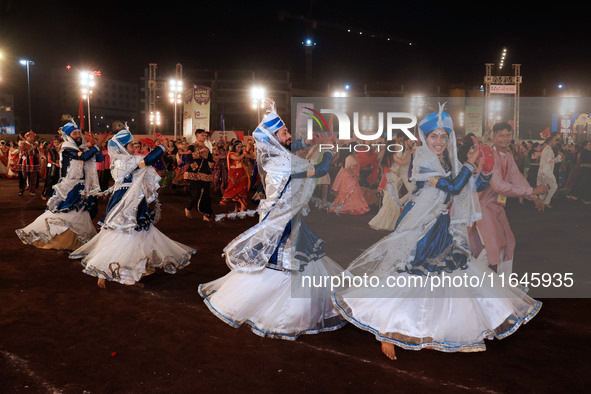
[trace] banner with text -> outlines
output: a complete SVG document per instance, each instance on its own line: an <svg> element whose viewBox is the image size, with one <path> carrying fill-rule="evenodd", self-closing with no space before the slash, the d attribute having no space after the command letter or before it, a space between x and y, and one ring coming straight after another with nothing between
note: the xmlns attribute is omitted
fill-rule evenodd
<svg viewBox="0 0 591 394"><path fill-rule="evenodd" d="M210 114L211 88L194 84L192 87L186 89L185 91L183 124L184 136L188 138L192 137L196 129L203 129L209 132L210 122Z"/></svg>

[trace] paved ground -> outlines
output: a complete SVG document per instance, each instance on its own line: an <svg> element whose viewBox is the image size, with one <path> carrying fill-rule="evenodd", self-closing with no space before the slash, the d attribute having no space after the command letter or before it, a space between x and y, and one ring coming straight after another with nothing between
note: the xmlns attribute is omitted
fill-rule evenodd
<svg viewBox="0 0 591 394"><path fill-rule="evenodd" d="M515 334L501 341L487 342L487 352L471 354L448 354L425 350L419 352L398 350L398 361L392 363L380 353L379 344L372 335L349 325L336 332L301 337L297 342L260 338L245 327L232 329L210 313L197 293L197 284L217 278L228 271L219 253L229 240L255 223L256 218L208 224L198 219L184 219L183 208L187 198L181 194L162 194L163 216L158 228L173 239L196 248L198 252L187 268L174 275L158 272L143 279L145 289L109 283L106 291L96 287L94 278L81 273L81 266L62 253L22 245L13 230L26 226L42 212L45 203L38 197L17 197L16 180L0 180L0 237L3 241L0 259L0 392L15 393L48 392L81 393L181 393L211 391L314 392L368 391L373 392L475 391L492 392L587 392L591 384L589 356L591 333L591 301L587 299L543 299L544 305L539 315ZM579 256L589 261L591 230L591 207L567 201L557 200L553 211L538 215L531 207L512 204L508 210L518 242L516 264L541 258L558 264ZM326 237L328 254L344 266L362 245L356 243L354 225L369 221L371 216L356 217L319 214L311 218L312 229L330 223L343 229L338 239L319 230L321 236ZM367 228L367 237L377 240L385 234ZM105 211L103 201L99 216Z"/></svg>

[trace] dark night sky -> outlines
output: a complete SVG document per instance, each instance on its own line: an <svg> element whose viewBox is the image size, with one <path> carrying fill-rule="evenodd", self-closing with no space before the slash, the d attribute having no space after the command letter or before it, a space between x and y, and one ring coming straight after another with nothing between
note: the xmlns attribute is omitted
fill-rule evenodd
<svg viewBox="0 0 591 394"><path fill-rule="evenodd" d="M42 89L44 76L53 67L64 67L68 64L99 69L110 78L137 82L149 62L159 63L159 74L181 62L185 68L232 69L240 68L289 69L295 79L303 78L305 69L304 52L301 43L306 36L306 23L292 19L279 20L277 13L281 10L352 28L353 33L320 24L312 32L318 44L313 55L314 77L326 82L363 82L388 81L413 86L461 83L468 85L481 85L485 62L497 62L504 46L510 51L506 63L521 63L525 89L553 89L559 81L569 87L580 87L586 95L590 84L591 51L584 10L564 2L553 4L552 8L534 7L512 3L510 8L496 8L491 1L482 10L465 2L457 6L444 2L409 2L387 5L386 1L291 1L128 2L0 0L0 49L4 54L0 89L14 94L17 107L26 97L26 74L17 59L25 57L36 61L31 75L32 85ZM360 29L413 41L413 46L359 35Z"/></svg>

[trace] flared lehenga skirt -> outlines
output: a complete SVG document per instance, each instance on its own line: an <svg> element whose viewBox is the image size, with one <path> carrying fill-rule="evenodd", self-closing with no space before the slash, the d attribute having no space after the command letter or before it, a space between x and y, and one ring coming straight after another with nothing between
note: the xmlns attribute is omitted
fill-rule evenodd
<svg viewBox="0 0 591 394"><path fill-rule="evenodd" d="M342 270L333 260L326 256L308 263L304 272L293 273L267 268L251 273L244 273L233 271L218 279L199 286L199 293L212 313L231 326L238 327L245 323L251 327L252 332L260 336L278 338L288 340L296 340L301 334L313 334L340 329L346 322L333 307L330 298L330 289L323 287L315 287L311 284L319 282L306 281L305 277L321 279L335 275L339 275ZM292 292L292 286L298 286L297 291Z"/></svg>
<svg viewBox="0 0 591 394"><path fill-rule="evenodd" d="M58 249L73 250L83 245L95 236L97 232L92 222L89 212L85 210L64 212L53 212L46 210L43 214L38 217L29 225L21 229L16 230L16 233L24 244L28 244L45 249Z"/></svg>
<svg viewBox="0 0 591 394"><path fill-rule="evenodd" d="M406 349L413 350L428 348L446 352L470 352L486 350L484 339L502 339L512 334L522 325L530 321L540 310L542 303L530 297L520 289L502 285L500 278L489 268L472 261L465 270L458 269L446 274L449 278L449 283L467 283L462 278L484 278L480 286L447 286L439 288L435 293L431 292L429 282L421 282L418 275L405 272L393 276L389 283L408 284L402 287L371 288L367 287L351 287L341 292L334 292L332 300L334 305L347 320L359 328L373 333L378 341L389 342Z"/></svg>
<svg viewBox="0 0 591 394"><path fill-rule="evenodd" d="M151 274L158 268L165 272L173 274L188 265L191 257L197 250L170 239L152 224L147 230L124 232L108 229L103 229L90 241L70 254L69 258L76 259L82 258L83 272L90 275L124 284L131 285L139 281L143 276Z"/></svg>

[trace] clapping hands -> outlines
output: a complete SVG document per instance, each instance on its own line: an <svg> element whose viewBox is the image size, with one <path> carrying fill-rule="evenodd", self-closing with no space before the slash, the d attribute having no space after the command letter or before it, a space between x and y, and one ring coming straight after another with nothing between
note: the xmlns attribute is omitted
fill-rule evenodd
<svg viewBox="0 0 591 394"><path fill-rule="evenodd" d="M90 132L85 132L84 135L84 137L88 146L94 146L96 143L96 141L93 134Z"/></svg>
<svg viewBox="0 0 591 394"><path fill-rule="evenodd" d="M471 161L470 159L474 156L474 161L480 159L479 167L481 167L482 172L486 174L490 173L494 166L494 151L489 147L485 145L481 145L476 137L472 136L471 138L474 144L474 145L468 154L468 160Z"/></svg>
<svg viewBox="0 0 591 394"><path fill-rule="evenodd" d="M88 146L92 147L90 146L98 145L100 148L104 142L109 140L112 136L112 132L104 133L98 133L98 141L93 134L89 131L84 133L84 137Z"/></svg>

